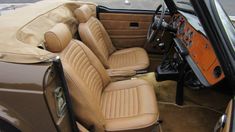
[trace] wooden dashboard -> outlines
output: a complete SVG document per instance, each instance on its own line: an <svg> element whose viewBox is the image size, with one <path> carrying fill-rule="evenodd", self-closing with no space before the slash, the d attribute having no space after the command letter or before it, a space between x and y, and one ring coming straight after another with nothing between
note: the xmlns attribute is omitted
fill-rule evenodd
<svg viewBox="0 0 235 132"><path fill-rule="evenodd" d="M184 45L187 49L189 53L189 55L197 66L210 85L214 85L225 77L218 60L212 46L210 42L205 35L194 28L183 15L179 13L173 16L173 22L174 26L179 29L178 30L176 36L176 37L182 41Z"/></svg>

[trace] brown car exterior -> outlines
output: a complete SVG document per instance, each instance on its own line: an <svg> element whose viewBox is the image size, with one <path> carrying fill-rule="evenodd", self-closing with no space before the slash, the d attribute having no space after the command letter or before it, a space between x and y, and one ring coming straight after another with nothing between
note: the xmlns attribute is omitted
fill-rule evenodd
<svg viewBox="0 0 235 132"><path fill-rule="evenodd" d="M39 49L40 45L34 45L41 42L43 38L38 38L37 34L41 34L54 25L47 24L51 27L45 27L41 30L41 26L45 24L46 20L49 24L49 17L46 15L58 15L58 18L54 18L54 21L65 21L70 23L72 10L82 4L81 2L61 2L55 1L51 4L50 1L43 1L30 6L17 9L16 13L1 16L1 30L6 29L5 33L1 35L1 48L0 59L1 57L0 67L1 71L0 76L0 119L1 127L0 131L21 131L28 132L37 131L46 132L61 131L68 132L73 130L73 124L68 113L67 105L63 91L61 80L58 73L55 69L53 61L57 56L44 50ZM33 24L39 28L31 32L26 29ZM13 47L17 45L21 47L22 51L18 50L17 52ZM35 36L28 36L26 35L33 32ZM5 23L6 21L10 21L10 23ZM18 19L18 22L13 22ZM64 9L65 14L62 13Z"/></svg>
<svg viewBox="0 0 235 132"><path fill-rule="evenodd" d="M54 95L54 88L59 86L55 84L58 80L56 78L56 74L52 75L50 70L52 65L51 63L47 63L34 65L30 64L23 65L1 62L1 84L0 82L1 88L1 119L8 122L16 128L22 131L56 131L56 127L54 121L59 125L57 126L63 126L64 122L59 122L59 119L56 114L56 109ZM62 129L69 129L68 124ZM65 114L63 118L66 120L68 114Z"/></svg>

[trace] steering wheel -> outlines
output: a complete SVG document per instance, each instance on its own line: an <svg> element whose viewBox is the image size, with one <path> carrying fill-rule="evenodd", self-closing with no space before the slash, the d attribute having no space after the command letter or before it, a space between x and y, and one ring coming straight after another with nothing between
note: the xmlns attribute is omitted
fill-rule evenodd
<svg viewBox="0 0 235 132"><path fill-rule="evenodd" d="M152 22L149 27L148 29L147 38L148 43L149 43L153 42L161 28L165 14L165 5L161 4L157 7L157 8L154 15L153 14ZM161 15L159 16L158 17L158 12L159 12L162 7Z"/></svg>

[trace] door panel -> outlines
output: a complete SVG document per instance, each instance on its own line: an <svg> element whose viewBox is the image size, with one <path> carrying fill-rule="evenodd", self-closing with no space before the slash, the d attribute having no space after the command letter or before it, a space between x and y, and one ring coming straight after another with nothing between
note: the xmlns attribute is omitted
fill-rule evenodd
<svg viewBox="0 0 235 132"><path fill-rule="evenodd" d="M139 10L117 9L112 9L102 6L97 6L97 16L101 22L104 26L110 37L114 45L117 49L122 49L132 47L141 47L145 48L148 53L158 54L162 54L162 52L160 48L152 43L150 44L146 43L147 38L147 34L148 28L152 21L152 17L155 12L156 11L150 10ZM169 45L171 42L168 43L170 37L171 36L166 33L165 33L163 38L161 39L165 42L165 45ZM165 16L164 21L169 22L171 18L171 16L168 12Z"/></svg>
<svg viewBox="0 0 235 132"><path fill-rule="evenodd" d="M144 47L146 40L147 30L149 25L150 25L152 18L152 14L139 14L111 13L99 13L99 18L101 22L104 26L110 36L111 39L116 48L120 49L132 47Z"/></svg>

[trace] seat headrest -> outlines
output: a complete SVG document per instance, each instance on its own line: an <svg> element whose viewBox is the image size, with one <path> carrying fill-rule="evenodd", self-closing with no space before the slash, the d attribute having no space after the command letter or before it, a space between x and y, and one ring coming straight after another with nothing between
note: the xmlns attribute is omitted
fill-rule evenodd
<svg viewBox="0 0 235 132"><path fill-rule="evenodd" d="M82 5L82 6L76 9L75 9L74 13L79 23L85 23L89 20L92 15L92 11L90 7L87 5Z"/></svg>
<svg viewBox="0 0 235 132"><path fill-rule="evenodd" d="M66 27L68 26L62 23L59 23L57 24L51 29L44 34L45 41L46 41L45 45L48 51L49 50L51 52L55 53L62 52L64 49L69 43L72 39L72 34L68 27Z"/></svg>

